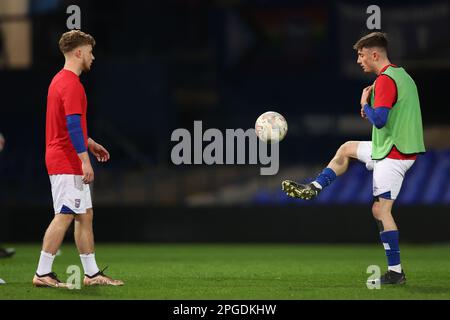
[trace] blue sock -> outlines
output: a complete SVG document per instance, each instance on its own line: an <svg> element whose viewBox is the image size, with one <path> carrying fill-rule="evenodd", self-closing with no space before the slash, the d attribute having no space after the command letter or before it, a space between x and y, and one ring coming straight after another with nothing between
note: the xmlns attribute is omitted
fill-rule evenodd
<svg viewBox="0 0 450 320"><path fill-rule="evenodd" d="M322 189L331 184L336 178L337 177L335 172L331 169L329 168L325 168L318 176L315 181L322 187Z"/></svg>
<svg viewBox="0 0 450 320"><path fill-rule="evenodd" d="M399 233L396 229L395 231L391 231L381 232L380 235L381 240L385 249L388 262L388 266L391 266L389 267L400 265L400 260L399 237Z"/></svg>

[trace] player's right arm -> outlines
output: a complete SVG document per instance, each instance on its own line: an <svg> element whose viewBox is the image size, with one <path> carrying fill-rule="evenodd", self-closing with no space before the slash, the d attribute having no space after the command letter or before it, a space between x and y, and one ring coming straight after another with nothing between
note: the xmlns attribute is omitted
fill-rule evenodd
<svg viewBox="0 0 450 320"><path fill-rule="evenodd" d="M82 177L83 183L87 184L91 183L94 179L94 172L90 162L88 152L84 152L79 154L78 155L82 163L83 179Z"/></svg>
<svg viewBox="0 0 450 320"><path fill-rule="evenodd" d="M71 114L66 116L67 126L70 138L73 145L75 149L82 164L83 181L86 185L94 180L94 174L93 169L91 165L90 160L85 142L81 125L81 114Z"/></svg>

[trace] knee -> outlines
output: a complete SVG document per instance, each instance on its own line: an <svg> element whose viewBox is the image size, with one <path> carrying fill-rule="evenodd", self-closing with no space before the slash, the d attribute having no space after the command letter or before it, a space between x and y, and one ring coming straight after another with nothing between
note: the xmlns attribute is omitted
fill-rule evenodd
<svg viewBox="0 0 450 320"><path fill-rule="evenodd" d="M348 157L350 151L351 143L349 140L348 142L346 142L340 146L336 153L336 157L340 157L338 158L344 157Z"/></svg>
<svg viewBox="0 0 450 320"><path fill-rule="evenodd" d="M372 207L372 211L373 217L377 220L381 220L383 213L380 204L378 202L374 202L373 206Z"/></svg>

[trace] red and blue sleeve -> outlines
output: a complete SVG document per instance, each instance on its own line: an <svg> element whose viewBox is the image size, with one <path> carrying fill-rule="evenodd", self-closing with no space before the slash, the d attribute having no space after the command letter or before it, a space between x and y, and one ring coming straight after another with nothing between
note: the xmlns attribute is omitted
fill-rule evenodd
<svg viewBox="0 0 450 320"><path fill-rule="evenodd" d="M63 92L62 96L62 100L64 108L64 112L66 117L66 123L70 138L71 141L77 153L82 153L88 150L87 149L84 139L81 123L81 118L83 111L82 103L83 99L84 91L79 83L73 82L68 85Z"/></svg>
<svg viewBox="0 0 450 320"><path fill-rule="evenodd" d="M397 100L397 90L396 85L393 79L386 75L380 75L377 79L375 83L375 89L374 106L372 107L367 104L364 107L364 111L366 115L369 120L376 128L380 129L384 127L387 121L389 112L392 107L393 107Z"/></svg>
<svg viewBox="0 0 450 320"><path fill-rule="evenodd" d="M77 153L82 153L87 151L87 148L85 144L83 133L81 125L81 115L77 114L67 115L66 118L67 126L70 138L73 145Z"/></svg>

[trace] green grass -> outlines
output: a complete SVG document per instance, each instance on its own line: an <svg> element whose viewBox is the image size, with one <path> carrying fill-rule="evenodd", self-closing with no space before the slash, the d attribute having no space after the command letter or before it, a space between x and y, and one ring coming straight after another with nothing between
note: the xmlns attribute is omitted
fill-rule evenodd
<svg viewBox="0 0 450 320"><path fill-rule="evenodd" d="M125 287L83 287L79 290L32 288L31 280L36 268L40 250L39 245L15 245L17 252L13 259L0 259L0 277L9 283L0 287L0 299L209 299L431 299L450 299L450 247L445 245L425 246L402 246L402 261L409 281L405 286L383 287L379 290L369 290L366 286L368 265L379 265L384 273L386 266L383 248L378 245L369 246L349 245L194 245L141 245L131 244L97 245L97 261L100 267L110 265L107 274L125 281ZM82 266L73 244L62 247L62 255L55 258L54 269L63 281L70 275L65 272L69 265Z"/></svg>

